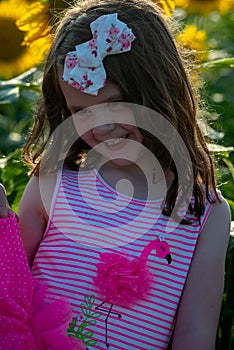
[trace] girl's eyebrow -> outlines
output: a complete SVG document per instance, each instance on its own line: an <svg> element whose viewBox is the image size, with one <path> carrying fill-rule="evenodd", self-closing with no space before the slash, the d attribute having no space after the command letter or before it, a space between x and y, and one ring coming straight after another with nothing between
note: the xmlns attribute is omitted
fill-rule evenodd
<svg viewBox="0 0 234 350"><path fill-rule="evenodd" d="M119 102L123 100L123 97L121 93L117 94L113 94L112 96L110 96L102 101L96 104L99 104L111 102ZM67 106L69 110L76 109L80 109L80 110L91 107L93 106L87 106L87 107L79 105L70 105L72 106Z"/></svg>
<svg viewBox="0 0 234 350"><path fill-rule="evenodd" d="M122 100L123 98L122 94L121 93L117 93L119 94L116 94L107 98L103 103L115 100Z"/></svg>

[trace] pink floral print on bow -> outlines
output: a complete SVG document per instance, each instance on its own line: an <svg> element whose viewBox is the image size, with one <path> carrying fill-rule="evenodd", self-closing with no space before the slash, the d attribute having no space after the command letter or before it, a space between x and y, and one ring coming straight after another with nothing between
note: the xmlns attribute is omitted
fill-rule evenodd
<svg viewBox="0 0 234 350"><path fill-rule="evenodd" d="M83 92L94 95L97 95L100 88L104 87L106 83L106 72L103 63L103 59L108 55L120 54L131 50L131 43L135 40L135 36L125 23L117 19L117 13L111 14L101 16L90 25L93 37L88 41L77 46L75 51L68 52L65 58L63 76L64 81Z"/></svg>

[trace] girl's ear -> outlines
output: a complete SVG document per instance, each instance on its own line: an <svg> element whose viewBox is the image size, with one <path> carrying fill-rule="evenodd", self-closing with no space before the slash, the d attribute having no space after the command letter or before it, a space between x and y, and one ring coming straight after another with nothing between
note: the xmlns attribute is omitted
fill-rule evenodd
<svg viewBox="0 0 234 350"><path fill-rule="evenodd" d="M6 193L6 191L3 185L1 183L0 186L0 218L4 218L8 217L8 216L10 209L7 198Z"/></svg>

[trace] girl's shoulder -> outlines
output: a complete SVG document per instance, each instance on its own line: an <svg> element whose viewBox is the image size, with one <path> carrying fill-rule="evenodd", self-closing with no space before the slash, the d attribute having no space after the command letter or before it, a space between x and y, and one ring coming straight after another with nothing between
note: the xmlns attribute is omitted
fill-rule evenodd
<svg viewBox="0 0 234 350"><path fill-rule="evenodd" d="M56 179L51 176L32 176L28 182L20 202L18 214L19 214L19 226L25 249L30 264L32 263L35 253L40 243L43 238L45 230L47 226L50 210L50 205L52 198Z"/></svg>
<svg viewBox="0 0 234 350"><path fill-rule="evenodd" d="M224 197L223 196L220 190L216 189L216 193L212 190L209 191L208 196L206 195L204 190L205 202L205 214L207 210L207 217L205 221L204 226L206 223L206 227L210 225L210 222L222 222L223 226L223 230L225 227L225 225L230 226L231 216L230 208L228 203Z"/></svg>
<svg viewBox="0 0 234 350"><path fill-rule="evenodd" d="M225 235L229 237L230 229L231 218L231 214L229 205L226 200L219 191L218 196L219 196L217 200L213 203L211 203L211 207L209 213L209 214L203 228L203 231L207 231L214 232L214 236L216 231L219 237L219 232L223 232L223 236L226 236Z"/></svg>
<svg viewBox="0 0 234 350"><path fill-rule="evenodd" d="M51 198L53 194L57 179L57 175L50 175L48 176L32 176L29 180L25 188L21 201L20 206L25 205L23 206L28 206L33 207L39 213L41 210L41 214L44 210L46 211L50 208L50 204Z"/></svg>
<svg viewBox="0 0 234 350"><path fill-rule="evenodd" d="M230 236L231 215L230 208L227 202L223 196L219 193L219 200L217 200L211 204L211 207L200 233L199 238L199 249L200 254L197 252L200 256L208 257L206 258L214 262L213 265L215 265L215 261L218 264L225 261L225 258Z"/></svg>

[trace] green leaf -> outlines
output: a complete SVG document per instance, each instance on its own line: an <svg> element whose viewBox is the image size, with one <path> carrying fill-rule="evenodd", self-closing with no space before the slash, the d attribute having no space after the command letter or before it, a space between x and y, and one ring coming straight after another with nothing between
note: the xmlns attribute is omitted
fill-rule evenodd
<svg viewBox="0 0 234 350"><path fill-rule="evenodd" d="M1 170L1 175L0 182L2 182L6 189L9 203L13 210L17 213L19 202L25 187L28 181L27 168L23 163L21 159L21 150L17 149L15 152L11 153L8 157L4 158L3 168Z"/></svg>
<svg viewBox="0 0 234 350"><path fill-rule="evenodd" d="M0 90L0 104L8 104L17 102L17 101L19 97L19 88L15 86L11 87L8 87L4 89Z"/></svg>
<svg viewBox="0 0 234 350"><path fill-rule="evenodd" d="M232 218L234 219L234 201L228 198L225 198L228 203L230 207L231 213ZM233 246L234 244L234 228L233 226L232 238Z"/></svg>
<svg viewBox="0 0 234 350"><path fill-rule="evenodd" d="M232 67L233 69L234 65L234 57L230 57L232 58L226 58L220 59L209 61L206 62L199 65L199 68L202 69L219 68Z"/></svg>
<svg viewBox="0 0 234 350"><path fill-rule="evenodd" d="M216 153L220 153L227 154L227 156L230 152L234 151L234 147L232 146L228 146L230 147L223 146L221 145L208 143L208 147L210 151L211 152Z"/></svg>
<svg viewBox="0 0 234 350"><path fill-rule="evenodd" d="M228 168L231 175L234 181L234 166L230 160L229 161L228 157L224 157L223 159L222 157L223 162L225 163Z"/></svg>
<svg viewBox="0 0 234 350"><path fill-rule="evenodd" d="M2 88L8 86L27 85L29 85L32 81L36 80L34 78L38 71L37 67L33 67L27 71L17 76L12 79L8 80L0 80L0 88Z"/></svg>

